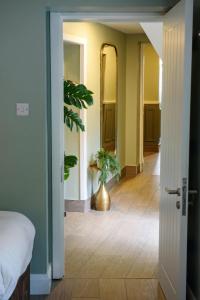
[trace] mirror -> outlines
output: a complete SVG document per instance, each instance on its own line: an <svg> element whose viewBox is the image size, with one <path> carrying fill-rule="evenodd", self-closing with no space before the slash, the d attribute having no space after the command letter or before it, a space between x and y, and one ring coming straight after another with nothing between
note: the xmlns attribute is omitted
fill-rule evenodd
<svg viewBox="0 0 200 300"><path fill-rule="evenodd" d="M116 152L117 140L116 141L117 133L117 93L118 95L117 88L117 75L118 71L117 60L117 50L115 46L110 44L103 44L101 48L101 90L100 94L101 102L101 147L108 151Z"/></svg>

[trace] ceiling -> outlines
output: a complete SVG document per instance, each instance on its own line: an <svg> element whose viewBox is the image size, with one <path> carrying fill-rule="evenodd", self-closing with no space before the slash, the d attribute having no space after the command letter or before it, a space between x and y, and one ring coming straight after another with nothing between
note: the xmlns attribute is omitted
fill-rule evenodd
<svg viewBox="0 0 200 300"><path fill-rule="evenodd" d="M142 28L138 22L104 22L100 24L103 24L114 29L122 32L128 34L135 34L144 33L143 29Z"/></svg>
<svg viewBox="0 0 200 300"><path fill-rule="evenodd" d="M66 0L63 2L68 2L68 11L78 12L98 12L96 11L103 12L136 12L140 13L145 12L154 12L163 13L167 11L176 4L180 0L100 0L102 1L96 0L86 0L88 1L79 0L69 1L71 0Z"/></svg>

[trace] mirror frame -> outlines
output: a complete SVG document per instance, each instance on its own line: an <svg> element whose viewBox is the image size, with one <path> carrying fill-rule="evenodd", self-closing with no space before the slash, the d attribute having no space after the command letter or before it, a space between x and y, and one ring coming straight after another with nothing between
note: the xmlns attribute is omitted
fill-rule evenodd
<svg viewBox="0 0 200 300"><path fill-rule="evenodd" d="M118 132L118 118L117 120L118 112L118 67L119 69L118 62L118 52L117 48L114 44L108 43L103 43L100 50L100 148L102 148L103 144L102 146L103 124L103 103L104 99L103 98L104 92L103 90L104 86L103 81L104 83L103 72L103 58L102 60L103 55L103 51L106 45L114 48L116 56L116 99L115 118L115 152L117 155L117 151L118 139L117 140Z"/></svg>

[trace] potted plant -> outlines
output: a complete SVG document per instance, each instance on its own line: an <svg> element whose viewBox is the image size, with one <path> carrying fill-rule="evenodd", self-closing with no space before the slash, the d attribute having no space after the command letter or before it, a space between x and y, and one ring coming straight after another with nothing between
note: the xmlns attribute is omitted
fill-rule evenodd
<svg viewBox="0 0 200 300"><path fill-rule="evenodd" d="M94 205L96 210L103 211L109 210L111 205L110 196L106 188L106 184L110 175L116 176L118 180L119 179L121 172L121 170L119 162L115 154L112 153L107 151L102 148L97 152L96 156L96 160L92 167L95 167L99 172L99 181L100 185L94 199Z"/></svg>

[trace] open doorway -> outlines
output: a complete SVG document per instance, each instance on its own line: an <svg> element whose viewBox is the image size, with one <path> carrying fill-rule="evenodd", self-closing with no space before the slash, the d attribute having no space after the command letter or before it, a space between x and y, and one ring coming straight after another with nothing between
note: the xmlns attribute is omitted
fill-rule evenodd
<svg viewBox="0 0 200 300"><path fill-rule="evenodd" d="M158 168L155 168L155 158L150 157L145 161L144 172L137 176L136 167L137 163L135 160L139 147L137 143L137 113L140 95L138 90L132 87L140 85L140 43L149 40L138 22L135 26L134 32L128 35L120 30L120 24L115 29L115 25L87 22L63 22L63 36L78 36L87 40L87 85L94 93L95 104L87 112L87 126L86 130L88 139L87 143L88 149L96 134L99 136L88 154L87 162L89 166L91 154L104 144L107 150L116 151L125 174L123 179L113 187L110 193L112 201L111 210L106 213L88 210L82 213L77 206L73 209L68 209L65 221L65 277L69 283L74 282L83 282L91 288L86 288L85 297L94 297L99 298L99 284L101 293L110 293L113 300L119 293L126 294L126 289L137 297L137 285L140 285L139 294L143 290L162 299L162 292L158 285L158 264L159 206L159 179ZM70 53L69 45L67 43L68 51L64 52L64 68L69 69L67 63L69 59L72 64L71 69L78 63L79 53L74 63ZM122 130L125 121L128 129L129 138L123 146L124 133ZM132 117L135 116L135 121L125 118L126 110L131 112ZM135 154L130 155L129 162L123 153L126 147L128 154L133 150ZM126 96L127 92L130 100L129 106L125 107ZM69 183L69 188L76 183L72 179ZM108 134L103 138L102 129ZM69 132L68 143L70 143L70 137L73 133ZM73 48L73 56L77 50ZM134 129L129 130L134 123ZM92 184L95 192L94 182ZM92 179L88 175L88 180Z"/></svg>
<svg viewBox="0 0 200 300"><path fill-rule="evenodd" d="M160 279L165 290L168 293L168 299L172 299L169 295L173 295L175 287L180 299L184 299L185 288L180 288L185 284L185 280L186 272L180 272L182 269L179 264L179 259L177 259L177 254L180 254L184 259L186 253L183 249L183 247L179 248L176 241L183 241L186 226L185 222L180 222L181 218L178 217L181 207L182 215L183 219L185 219L186 213L185 209L185 205L181 206L181 202L176 198L180 196L180 188L172 190L170 187L180 185L180 181L172 182L172 178L173 179L179 178L175 176L179 170L179 174L181 176L185 174L184 180L187 176L187 160L183 159L185 154L187 153L179 151L181 143L177 144L175 143L176 147L172 148L173 151L171 152L171 148L165 148L169 150L169 155L164 155L163 166L168 170L164 173L162 185L163 200L165 205L170 206L169 208L172 209L172 214L171 212L170 217L164 213L164 211L162 208L162 217L166 216L165 221L162 225L162 237L161 241L162 251L161 254L166 256L161 256L161 262L160 260L161 267L160 269L162 277ZM177 124L177 115L179 115L179 111L180 106L188 107L188 102L182 101L189 97L190 91L188 84L190 82L188 77L186 76L186 72L182 72L184 67L184 71L187 63L187 68L190 60L190 50L187 46L186 52L184 45L178 43L177 36L182 36L186 37L188 32L191 27L191 18L187 19L188 15L184 13L187 9L191 14L190 5L188 1L186 6L185 3L181 1L179 5L174 8L170 13L165 16L165 22L169 25L166 30L165 40L169 39L171 42L171 38L172 39L176 40L176 47L173 48L174 51L172 57L169 54L167 66L170 68L166 69L166 75L172 74L171 78L165 83L166 90L165 91L165 99L171 99L175 99L176 94L176 105L172 107L172 103L166 100L165 104L169 106L165 106L165 115L164 124L169 126L164 127L162 138L162 144L164 140L166 146L166 136L170 137L170 142L175 142L174 138L184 136L182 131L183 127L175 126L179 124ZM171 267L172 263L172 258L169 245L169 241L174 244L173 261L173 265L177 271L175 275L171 268L168 269L168 262ZM176 229L180 229L180 231L176 230L176 234L181 237L181 239L177 239L174 233L170 221L173 217L174 222L177 224ZM178 26L174 26L173 24L177 24L177 15L179 15L180 20L184 20L183 22L185 25L187 30L183 30L183 28ZM57 27L58 33L61 23L59 21L63 19L56 18L56 14L52 20L52 26L57 24L56 29ZM180 115L181 120L184 119L184 129L189 123L185 121L189 119L185 117L187 110L188 109L184 109L184 115ZM109 290L112 286L111 281L104 284L105 288L105 293L109 293ZM178 85L173 83L179 79L179 83L183 88L184 96L183 98L181 93L182 89L177 89ZM174 43L166 44L166 53L170 52L171 48ZM178 169L180 159L185 168L180 170ZM169 121L167 112L173 112L170 119L171 123L166 121ZM174 135L170 135L172 126L176 130ZM170 98L168 96L169 87L173 87L173 89L170 89L171 94ZM164 232L168 239L168 244L166 244L166 240L164 238ZM95 113L92 117L87 120L88 121L94 120ZM117 282L117 287L123 286L125 285ZM146 191L145 198L149 199L148 198L149 193ZM53 256L58 256L56 252L57 251L53 251ZM180 156L174 155L173 157L174 151L176 154L180 153ZM170 196L174 201L168 201ZM170 174L170 167L174 171ZM95 127L91 126L90 130L93 130ZM132 152L127 152L127 157ZM176 62L176 64L172 64L172 60ZM138 252L140 253L141 249L139 246ZM129 117L124 120L128 122ZM96 74L91 71L91 75ZM186 179L183 183L185 187ZM55 39L52 43L55 45ZM126 109L126 118L128 114ZM183 147L181 149L183 150L187 148ZM182 250L177 252L176 249ZM121 132L123 132L123 128L121 128ZM183 191L187 190L187 186ZM174 208L174 203L177 205ZM93 15L92 20L95 19ZM122 63L121 67L125 65ZM101 122L97 122L97 127L99 123ZM186 145L188 143L184 140ZM177 211L173 209L176 207ZM54 229L54 236L55 234L55 227ZM80 236L82 233L80 229ZM52 203L56 206L55 202ZM171 287L170 283L173 284ZM68 18L65 16L66 20ZM61 37L59 33L59 38ZM53 69L55 66L53 64ZM61 75L59 72L57 74ZM136 130L134 128L132 131ZM184 197L183 200L187 198ZM54 215L56 213L53 211ZM186 265L184 262L184 267ZM119 196L119 193L116 194ZM163 221L163 218L160 219ZM56 211L58 212L58 208ZM177 70L176 65L178 68ZM60 200L60 193L59 198ZM122 195L124 194L120 193Z"/></svg>

